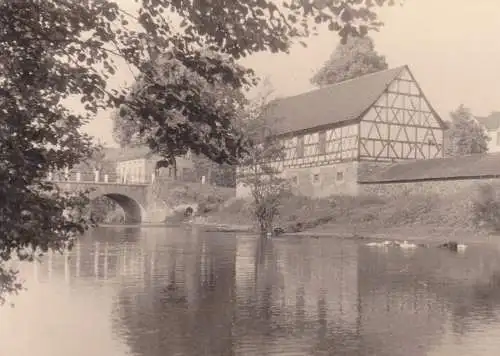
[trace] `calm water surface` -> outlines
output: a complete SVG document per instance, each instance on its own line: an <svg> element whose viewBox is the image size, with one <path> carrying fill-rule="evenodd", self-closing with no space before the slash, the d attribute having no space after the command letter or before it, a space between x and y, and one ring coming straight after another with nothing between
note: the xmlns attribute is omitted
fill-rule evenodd
<svg viewBox="0 0 500 356"><path fill-rule="evenodd" d="M12 300L16 307L0 307L0 355L36 356L154 356L183 355L187 356L220 355L440 355L445 356L466 355L497 356L500 349L500 252L493 248L471 247L462 255L436 249L420 249L409 252L396 249L375 249L358 242L333 239L305 239L295 238L260 241L248 236L200 233L194 230L147 228L103 228L86 235L68 256L47 256L41 265L22 265L20 269L28 290Z"/></svg>

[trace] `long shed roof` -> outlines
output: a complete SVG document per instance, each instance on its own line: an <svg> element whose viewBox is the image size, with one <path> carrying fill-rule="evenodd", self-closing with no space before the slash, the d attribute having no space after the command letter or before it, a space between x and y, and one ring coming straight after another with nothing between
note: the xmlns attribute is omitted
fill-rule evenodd
<svg viewBox="0 0 500 356"><path fill-rule="evenodd" d="M406 162L396 163L389 166L373 170L369 176L360 178L359 183L377 183L404 182L434 180L484 178L500 177L500 153L493 153L477 154L462 156L419 160Z"/></svg>

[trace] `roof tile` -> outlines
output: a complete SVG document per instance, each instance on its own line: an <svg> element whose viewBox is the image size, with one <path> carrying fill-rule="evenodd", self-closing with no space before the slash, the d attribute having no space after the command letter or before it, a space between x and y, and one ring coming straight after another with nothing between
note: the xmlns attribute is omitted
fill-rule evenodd
<svg viewBox="0 0 500 356"><path fill-rule="evenodd" d="M380 96L388 86L400 73L407 66L401 66L396 68L381 71L365 75L354 79L348 80L298 95L281 99L277 99L271 102L265 114L266 119L275 121L277 126L277 135L304 130L310 128L333 124L341 124L348 121L358 119Z"/></svg>
<svg viewBox="0 0 500 356"><path fill-rule="evenodd" d="M489 177L500 176L500 153L487 153L483 154L472 154L472 155L421 160L398 163L393 164L389 166L383 166L378 169L373 170L369 176L360 179L360 183L392 182L445 179L458 178L466 178Z"/></svg>

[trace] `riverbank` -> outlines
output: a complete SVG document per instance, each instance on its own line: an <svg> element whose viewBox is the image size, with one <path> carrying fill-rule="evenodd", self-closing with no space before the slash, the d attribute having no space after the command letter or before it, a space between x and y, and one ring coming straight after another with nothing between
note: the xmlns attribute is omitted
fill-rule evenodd
<svg viewBox="0 0 500 356"><path fill-rule="evenodd" d="M433 245L438 245L445 242L450 241L467 244L492 244L500 246L500 235L488 231L478 230L456 229L452 227L442 227L417 224L407 226L389 227L378 227L371 225L342 226L333 224L329 224L317 228L301 232L292 233L289 235L302 236L306 236L318 238L335 237L333 238L348 239L376 240L402 241L406 240L413 243L421 243Z"/></svg>
<svg viewBox="0 0 500 356"><path fill-rule="evenodd" d="M340 196L318 199L295 196L289 196L283 199L279 208L280 214L274 225L284 230L283 236L303 236L365 239L404 240L429 243L434 242L439 243L450 240L468 243L497 243L500 239L499 233L493 233L500 230L500 199L490 191L482 189L475 191L457 191L454 195L440 196L435 194L419 195L403 195L399 197L383 198L376 196L366 196L354 197ZM253 216L251 201L233 198L229 199L216 196L202 201L202 206L194 217L187 217L182 209L162 223L154 224L146 224L143 226L194 226L209 232L257 233Z"/></svg>
<svg viewBox="0 0 500 356"><path fill-rule="evenodd" d="M385 199L378 197L333 197L322 199L314 199L292 196L284 200L280 208L280 215L275 224L282 228L287 236L302 236L371 239L404 240L429 243L434 242L439 243L450 240L468 243L497 243L500 239L498 228L500 213L499 205L496 198L468 192L458 192L452 196L441 197L436 195L408 196ZM203 217L203 224L216 228L219 224L227 230L240 231L248 231L254 226L250 202L236 199Z"/></svg>
<svg viewBox="0 0 500 356"><path fill-rule="evenodd" d="M478 230L459 230L447 227L435 227L423 225L415 225L383 228L370 225L360 225L348 226L336 224L327 224L319 227L298 232L286 232L278 238L297 237L320 238L329 238L359 240L375 240L406 241L417 243L433 244L437 245L449 241L454 241L467 244L491 244L500 245L500 235ZM204 231L211 232L232 232L257 234L255 228L249 225L228 224L212 222L213 223L193 223L193 225L201 227Z"/></svg>

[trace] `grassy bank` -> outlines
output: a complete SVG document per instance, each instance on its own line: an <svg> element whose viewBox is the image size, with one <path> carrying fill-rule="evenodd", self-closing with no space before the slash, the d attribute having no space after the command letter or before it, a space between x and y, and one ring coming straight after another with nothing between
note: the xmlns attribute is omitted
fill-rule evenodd
<svg viewBox="0 0 500 356"><path fill-rule="evenodd" d="M378 237L392 235L413 236L418 239L427 238L459 238L464 240L466 236L486 236L490 239L491 234L499 230L500 224L500 199L487 187L482 187L474 191L463 191L450 196L443 197L436 195L402 196L395 198L367 197L353 197L339 196L322 199L312 199L305 197L290 196L282 201L281 213L276 225L282 227L286 232L323 235L361 235L371 237ZM206 221L228 225L253 225L251 202L239 199L233 199L213 211L209 212L206 217Z"/></svg>

